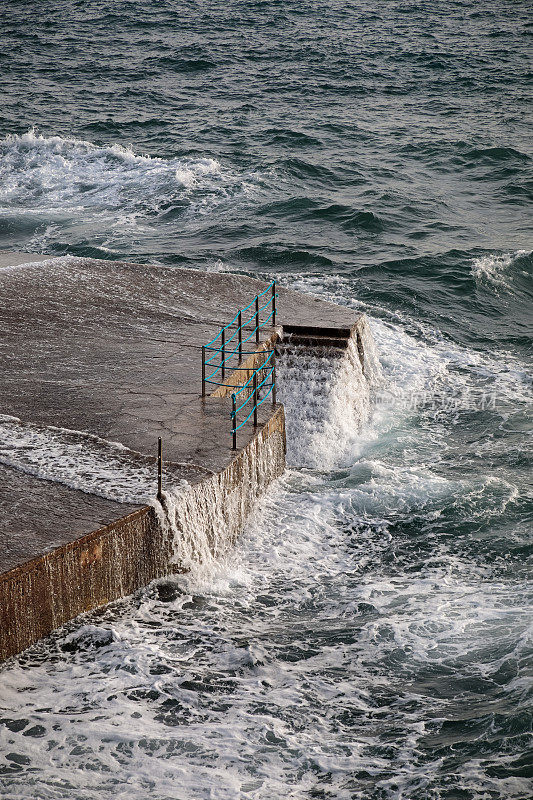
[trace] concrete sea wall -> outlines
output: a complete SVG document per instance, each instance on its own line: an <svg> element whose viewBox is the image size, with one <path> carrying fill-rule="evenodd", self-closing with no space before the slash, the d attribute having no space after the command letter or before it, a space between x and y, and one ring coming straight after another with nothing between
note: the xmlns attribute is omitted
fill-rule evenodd
<svg viewBox="0 0 533 800"><path fill-rule="evenodd" d="M231 440L230 398L227 396L257 373L262 381L266 350L293 348L302 429L321 436L354 436L361 416L350 407L367 407L374 360L364 314L280 286L276 287L276 324L267 328L269 308L251 316L242 330L242 360L229 353L221 385L204 372L219 352L205 342L218 342L224 321L238 310L251 308L272 286L245 276L92 259L40 259L27 254L7 254L0 282L0 407L4 420L0 504L0 661L22 650L78 615L135 592L150 581L218 559L235 543L257 499L285 468L285 410L270 401L259 408L259 427L243 419L234 451ZM161 438L166 462L161 500L139 508L155 490L154 444ZM306 371L306 351L320 350L320 358L330 361L324 386ZM331 409L342 422L332 434ZM235 349L237 331L222 343Z"/></svg>
<svg viewBox="0 0 533 800"><path fill-rule="evenodd" d="M226 468L177 494L163 496L165 510L145 507L107 526L0 575L0 661L16 654L74 617L132 593L157 578L186 569L189 561L218 555L234 543L255 503L271 481L281 474L285 467L285 428L283 407L279 405L253 438Z"/></svg>

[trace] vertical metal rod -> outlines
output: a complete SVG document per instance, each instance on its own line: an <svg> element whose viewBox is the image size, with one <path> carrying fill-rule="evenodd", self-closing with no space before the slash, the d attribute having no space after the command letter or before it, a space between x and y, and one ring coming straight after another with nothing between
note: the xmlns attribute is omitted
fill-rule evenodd
<svg viewBox="0 0 533 800"><path fill-rule="evenodd" d="M254 415L253 417L254 421L253 423L256 428L258 424L257 415L257 404L258 400L257 379L257 372L254 372L253 379L254 404Z"/></svg>
<svg viewBox="0 0 533 800"><path fill-rule="evenodd" d="M258 345L259 341L259 298L260 297L256 296L255 301L255 324L256 342Z"/></svg>
<svg viewBox="0 0 533 800"><path fill-rule="evenodd" d="M238 316L238 332L239 354L239 361L242 361L242 313L243 312L239 311Z"/></svg>
<svg viewBox="0 0 533 800"><path fill-rule="evenodd" d="M236 426L237 428L236 409L236 399L235 394L232 394L232 430L233 438L232 449L235 450L237 449L237 433Z"/></svg>
<svg viewBox="0 0 533 800"><path fill-rule="evenodd" d="M223 328L221 333L222 345L221 351L222 359L221 365L222 367L222 381L224 381L225 375L225 329Z"/></svg>
<svg viewBox="0 0 533 800"><path fill-rule="evenodd" d="M158 475L157 500L161 501L162 497L162 440L160 436L158 439L158 463L157 461Z"/></svg>
<svg viewBox="0 0 533 800"><path fill-rule="evenodd" d="M201 396L204 397L206 393L205 388L205 380L206 368L205 370L206 365L205 360L206 362L205 355L205 346L202 346L202 392Z"/></svg>
<svg viewBox="0 0 533 800"><path fill-rule="evenodd" d="M275 349L273 349L273 353L272 357L273 365L272 380L273 384L272 393L272 402L275 406L276 402L276 356Z"/></svg>
<svg viewBox="0 0 533 800"><path fill-rule="evenodd" d="M276 283L277 282L273 281L272 286L272 326L275 327L276 323Z"/></svg>

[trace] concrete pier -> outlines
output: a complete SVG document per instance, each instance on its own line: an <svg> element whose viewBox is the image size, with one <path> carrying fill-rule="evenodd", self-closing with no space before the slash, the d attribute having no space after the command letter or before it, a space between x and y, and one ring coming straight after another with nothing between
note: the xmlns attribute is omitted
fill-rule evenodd
<svg viewBox="0 0 533 800"><path fill-rule="evenodd" d="M187 508L192 504L201 509L202 524L214 548L221 534L230 543L238 536L257 497L284 468L284 419L282 406L266 403L260 408L258 428L247 423L239 432L238 451L231 448L228 390L223 386L201 399L201 348L267 285L248 276L85 259L49 259L40 255L0 253L0 413L9 424L27 426L30 436L59 428L78 440L81 449L88 434L102 442L115 442L127 449L124 456L152 468L156 495L155 456L158 436L162 438L168 481L186 480L190 488L183 500L183 527L187 526ZM175 545L161 526L153 509L145 503L121 502L84 491L83 482L43 478L39 470L25 470L0 442L0 660L16 653L76 615L123 596L181 567L175 558ZM340 345L354 337L364 358L359 331L365 320L350 310L278 287L276 327L262 329L260 347L270 346L283 334L300 341ZM254 356L240 365L252 368Z"/></svg>

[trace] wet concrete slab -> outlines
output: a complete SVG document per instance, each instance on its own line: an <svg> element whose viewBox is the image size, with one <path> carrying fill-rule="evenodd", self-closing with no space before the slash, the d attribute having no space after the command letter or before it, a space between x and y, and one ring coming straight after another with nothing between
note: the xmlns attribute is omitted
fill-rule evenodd
<svg viewBox="0 0 533 800"><path fill-rule="evenodd" d="M155 457L158 436L163 438L164 458L176 464L197 465L197 481L207 472L223 470L235 455L231 448L229 398L201 398L201 348L268 284L244 275L189 270L109 261L0 253L0 413L39 426L54 426L116 442L143 456ZM118 503L16 470L12 466L0 470L0 572L130 512L136 504ZM352 327L358 318L356 312L278 287L277 325L324 328L329 336ZM239 447L244 447L255 433L249 424L239 432ZM269 404L261 408L260 422L269 419ZM262 340L272 335L272 328L262 330Z"/></svg>
<svg viewBox="0 0 533 800"><path fill-rule="evenodd" d="M85 492L73 490L58 482L38 479L19 470L0 464L0 573L4 572L65 544L136 510L138 505L114 502Z"/></svg>

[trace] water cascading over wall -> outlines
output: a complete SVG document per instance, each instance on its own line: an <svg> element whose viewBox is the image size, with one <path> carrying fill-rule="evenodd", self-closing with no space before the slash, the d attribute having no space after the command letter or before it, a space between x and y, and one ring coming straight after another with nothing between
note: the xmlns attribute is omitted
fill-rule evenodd
<svg viewBox="0 0 533 800"><path fill-rule="evenodd" d="M285 464L285 431L283 407L278 407L260 431L226 468L194 485L183 486L163 496L163 506L154 500L153 506L143 508L116 522L0 575L0 661L20 652L36 641L80 614L129 595L157 578L190 568L194 562L216 559L236 541L255 502L272 480L283 472Z"/></svg>
<svg viewBox="0 0 533 800"><path fill-rule="evenodd" d="M350 337L346 341L339 340L338 346L284 342L279 347L278 371L279 399L284 403L287 431L287 460L289 464L316 469L330 469L333 463L339 464L348 459L353 451L353 443L371 412L372 395L382 381L381 369L374 341L367 320L363 317Z"/></svg>
<svg viewBox="0 0 533 800"><path fill-rule="evenodd" d="M192 484L183 484L163 494L162 503L156 501L116 522L0 575L0 660L22 651L31 644L78 615L130 594L155 579L218 559L235 543L257 499L285 468L285 414L283 406L277 406L266 423L226 468ZM380 376L379 364L368 324L361 316L352 331L328 344L300 343L289 338L279 343L278 398L286 406L290 463L320 469L350 450L350 446L370 412L372 391ZM11 420L12 435L28 433ZM53 480L63 480L54 473Z"/></svg>

